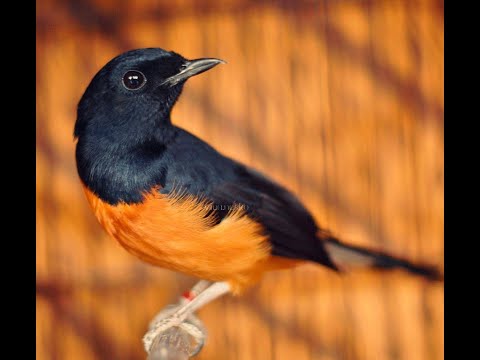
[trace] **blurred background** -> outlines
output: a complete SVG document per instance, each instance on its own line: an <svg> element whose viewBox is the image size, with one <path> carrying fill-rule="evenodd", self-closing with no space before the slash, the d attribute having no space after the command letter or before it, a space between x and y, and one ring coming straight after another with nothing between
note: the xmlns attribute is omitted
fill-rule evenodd
<svg viewBox="0 0 480 360"><path fill-rule="evenodd" d="M229 63L190 81L173 113L173 121L211 143L225 154L257 168L298 194L322 225L352 243L379 247L407 257L443 266L443 131L443 24L444 18L443 1L349 1L155 0L139 1L97 0L37 0L37 359L145 359L141 341L149 319L194 283L195 279L141 263L104 234L88 206L75 171L73 129L78 101L93 75L111 58L131 48L160 47L191 57L218 57ZM240 298L224 297L198 312L210 332L208 343L197 359L355 360L392 359L412 360L443 359L443 284L430 284L402 273L374 274L365 272L340 276L312 264L292 270L268 274L261 284Z"/></svg>

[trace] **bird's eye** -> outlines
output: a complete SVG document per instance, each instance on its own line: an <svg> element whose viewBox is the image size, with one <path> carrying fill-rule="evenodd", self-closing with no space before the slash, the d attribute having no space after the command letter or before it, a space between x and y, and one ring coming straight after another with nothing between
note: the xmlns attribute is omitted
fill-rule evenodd
<svg viewBox="0 0 480 360"><path fill-rule="evenodd" d="M128 89L129 90L137 90L144 86L145 82L146 84L146 79L144 75L139 71L135 70L130 70L125 73L122 80L123 82L124 87Z"/></svg>

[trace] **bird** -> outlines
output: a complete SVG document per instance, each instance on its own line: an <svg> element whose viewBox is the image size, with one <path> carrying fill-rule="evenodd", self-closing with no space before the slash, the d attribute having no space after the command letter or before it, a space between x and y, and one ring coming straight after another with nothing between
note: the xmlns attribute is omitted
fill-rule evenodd
<svg viewBox="0 0 480 360"><path fill-rule="evenodd" d="M400 269L437 281L442 275L434 266L416 263L378 250L353 245L341 240L317 222L296 195L278 184L266 175L223 154L193 134L173 124L170 114L187 80L226 62L217 58L199 58L190 60L175 52L156 48L143 48L127 51L115 57L96 73L78 103L74 133L78 174L87 199L97 219L109 235L115 239L129 252L145 262L202 279L197 292L190 292L186 301L171 314L157 323L144 338L145 349L149 352L153 337L168 328L179 325L198 308L227 293L240 294L259 281L265 272L296 267L306 262L315 263L338 273L357 267L384 269Z"/></svg>

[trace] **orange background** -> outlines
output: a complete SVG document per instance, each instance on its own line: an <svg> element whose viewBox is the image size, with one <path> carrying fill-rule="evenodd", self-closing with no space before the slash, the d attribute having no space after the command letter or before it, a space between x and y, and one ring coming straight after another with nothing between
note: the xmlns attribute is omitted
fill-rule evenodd
<svg viewBox="0 0 480 360"><path fill-rule="evenodd" d="M151 317L194 283L194 279L140 263L104 234L88 207L75 171L73 134L77 102L96 71L113 56L132 48L156 46L179 52L187 57L219 57L229 62L190 81L173 113L174 122L204 139L224 153L259 169L298 194L320 223L351 243L375 246L443 267L443 1L206 1L182 0L117 1L113 0L66 1L44 0L37 2L37 359L145 359L140 339ZM210 338L198 359L357 359L398 359L406 360L443 359L443 285L427 283L401 273L382 274L363 272L341 277L313 264L293 270L267 274L262 283L240 298L224 297L198 312L209 330Z"/></svg>

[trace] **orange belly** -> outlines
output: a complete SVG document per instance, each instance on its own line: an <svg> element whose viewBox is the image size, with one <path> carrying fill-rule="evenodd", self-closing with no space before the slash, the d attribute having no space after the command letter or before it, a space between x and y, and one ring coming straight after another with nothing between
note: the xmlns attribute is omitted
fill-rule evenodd
<svg viewBox="0 0 480 360"><path fill-rule="evenodd" d="M146 195L142 203L132 205L121 203L117 205L111 205L102 201L88 189L84 187L89 202L97 218L108 233L113 237L127 250L144 261L159 266L211 281L229 281L235 294L258 281L264 271L266 271L296 266L300 261L281 258L270 255L270 244L267 237L263 234L261 225L242 213L240 208L232 212L217 225L212 226L213 217L205 217L209 209L204 202L200 202L191 196L176 197L167 197L155 189Z"/></svg>

